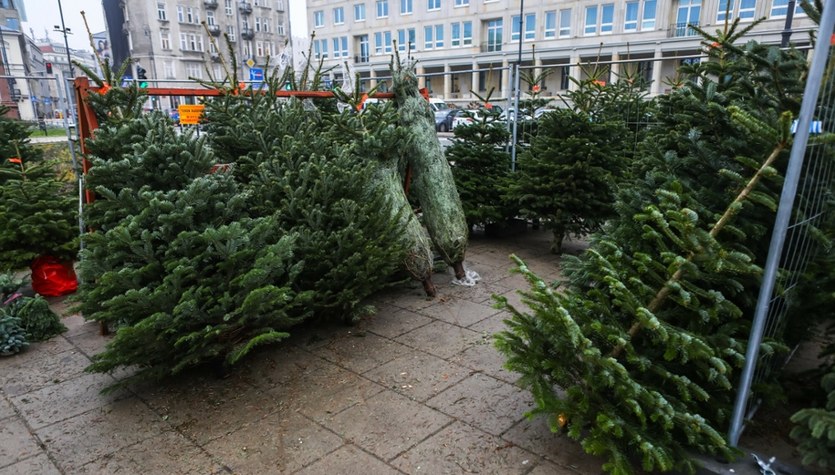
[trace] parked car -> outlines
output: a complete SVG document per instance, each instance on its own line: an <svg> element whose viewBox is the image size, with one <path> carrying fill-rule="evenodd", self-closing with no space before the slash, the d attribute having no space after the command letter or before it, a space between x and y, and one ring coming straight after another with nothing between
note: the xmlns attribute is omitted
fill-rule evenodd
<svg viewBox="0 0 835 475"><path fill-rule="evenodd" d="M452 130L455 118L460 116L463 110L461 109L448 109L435 111L435 119L436 131L441 132L448 132Z"/></svg>
<svg viewBox="0 0 835 475"><path fill-rule="evenodd" d="M478 110L463 110L453 119L452 126L452 130L459 126L465 125L469 125L475 122L482 120L482 117Z"/></svg>
<svg viewBox="0 0 835 475"><path fill-rule="evenodd" d="M542 117L544 115L555 111L558 109L550 108L538 108L534 113L533 117L534 119L538 119Z"/></svg>
<svg viewBox="0 0 835 475"><path fill-rule="evenodd" d="M515 108L510 108L502 112L500 116L500 120L505 121L512 121L515 117ZM520 118L521 121L530 120L533 118L523 109L522 114Z"/></svg>

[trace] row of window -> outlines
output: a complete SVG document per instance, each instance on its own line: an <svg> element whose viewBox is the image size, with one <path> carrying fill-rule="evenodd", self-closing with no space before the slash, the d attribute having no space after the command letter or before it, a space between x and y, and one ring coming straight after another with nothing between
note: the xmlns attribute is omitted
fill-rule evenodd
<svg viewBox="0 0 835 475"><path fill-rule="evenodd" d="M177 20L181 23L190 23L199 24L199 7L184 6L177 4ZM158 19L162 21L168 21L167 7L165 1L157 1L157 11ZM226 15L230 16L234 15L234 0L224 0L224 10ZM255 0L254 5L269 8L268 0ZM276 0L276 9L279 11L284 11L284 0ZM209 18L214 18L214 12L209 9L206 13L208 22Z"/></svg>
<svg viewBox="0 0 835 475"><path fill-rule="evenodd" d="M260 40L254 42L245 40L242 44L243 53L244 57L251 57L254 51L256 56L261 57L278 54L278 50L273 42ZM194 33L180 33L180 51L206 52L203 35ZM171 50L171 37L169 31L165 30L160 32L160 45L163 50ZM217 49L213 43L207 41L209 53L216 53ZM227 32L233 41L235 38L234 27L229 26ZM345 56L347 56L347 38L344 38L344 46ZM337 51L336 42L334 42L334 51Z"/></svg>
<svg viewBox="0 0 835 475"><path fill-rule="evenodd" d="M632 32L640 30L652 30L656 27L657 0L634 0L624 2L623 32ZM606 4L587 6L585 10L583 35L609 34L614 31L615 11L615 2ZM716 21L721 22L737 18L753 21L757 0L719 0ZM571 9L545 11L544 38L570 37ZM676 15L676 24L684 28L689 24L699 25L702 0L679 0ZM524 15L524 22L520 22L520 15L511 16L511 41L518 41L523 29L525 41L536 39L536 13L529 13ZM789 0L772 0L770 17L786 17ZM389 0L376 0L376 18L386 18L389 14ZM353 4L354 22L366 21L365 3ZM344 7L337 7L332 10L333 25L340 25L345 23ZM325 27L325 12L321 9L313 12L314 28ZM413 13L414 0L395 0L400 2L400 15ZM428 11L441 9L441 0L426 0ZM469 0L455 0L455 6L469 6ZM796 14L803 14L799 0L796 4ZM559 32L557 28L557 20L559 20Z"/></svg>

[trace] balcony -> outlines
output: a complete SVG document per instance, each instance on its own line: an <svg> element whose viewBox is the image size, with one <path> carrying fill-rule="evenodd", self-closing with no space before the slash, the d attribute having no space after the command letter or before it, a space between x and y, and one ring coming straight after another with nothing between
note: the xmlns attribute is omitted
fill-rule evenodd
<svg viewBox="0 0 835 475"><path fill-rule="evenodd" d="M355 63L358 64L363 64L367 63L371 60L370 59L368 55L356 55L355 58Z"/></svg>
<svg viewBox="0 0 835 475"><path fill-rule="evenodd" d="M690 23L680 23L672 24L668 31L668 37L681 37L700 36L696 31L689 27L688 25L699 26L699 22L692 22Z"/></svg>
<svg viewBox="0 0 835 475"><path fill-rule="evenodd" d="M216 25L207 25L207 29L209 33L211 35L216 37L220 35L221 31L221 30L220 26Z"/></svg>
<svg viewBox="0 0 835 475"><path fill-rule="evenodd" d="M205 8L210 10L214 10L218 8L219 4L218 0L204 0L204 4Z"/></svg>
<svg viewBox="0 0 835 475"><path fill-rule="evenodd" d="M210 58L212 62L220 62L221 60L220 54L217 52L213 52L215 53L210 53Z"/></svg>
<svg viewBox="0 0 835 475"><path fill-rule="evenodd" d="M251 14L253 9L251 4L248 2L243 1L238 4L238 8L241 14Z"/></svg>
<svg viewBox="0 0 835 475"><path fill-rule="evenodd" d="M247 40L251 40L254 38L255 34L254 30L251 28L242 28L240 34L242 39Z"/></svg>

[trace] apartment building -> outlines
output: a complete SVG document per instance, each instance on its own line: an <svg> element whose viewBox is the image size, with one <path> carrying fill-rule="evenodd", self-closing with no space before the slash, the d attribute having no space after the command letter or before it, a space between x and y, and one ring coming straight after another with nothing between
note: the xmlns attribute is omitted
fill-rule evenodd
<svg viewBox="0 0 835 475"><path fill-rule="evenodd" d="M138 78L143 74L149 83L161 87L184 87L174 81L186 81L190 79L224 79L226 73L220 63L221 53L229 63L224 32L232 44L238 61L238 77L248 79L251 71L263 70L269 57L272 65L276 64L275 59L283 49L289 36L288 0L162 0L156 1L134 0L104 1L105 13L111 33L114 57L117 63L129 56L134 61L132 78ZM176 107L177 98L170 98L171 103L161 107ZM113 25L113 19L120 19L122 25ZM127 46L120 49L120 43Z"/></svg>
<svg viewBox="0 0 835 475"><path fill-rule="evenodd" d="M511 68L518 60L521 40L523 70L539 76L545 70L551 72L540 84L543 96L554 96L574 86L568 77L582 79L595 65L605 81L628 72L644 76L650 83L650 94L664 93L682 61L699 61L701 53L700 37L687 25L693 24L709 31L724 28L727 22L738 18L745 23L765 18L747 38L770 44L780 44L789 8L789 0L527 0L522 8L520 0L307 0L308 29L313 33L313 54L324 61L335 81L339 81L343 72L342 63L347 62L360 74L362 86L386 89L390 82L390 60L396 47L401 57L410 56L419 60L417 67L422 86L427 87L431 96L464 104L493 89L495 100L512 95ZM815 26L803 12L798 1L791 21L792 41L797 46L809 45L809 32Z"/></svg>

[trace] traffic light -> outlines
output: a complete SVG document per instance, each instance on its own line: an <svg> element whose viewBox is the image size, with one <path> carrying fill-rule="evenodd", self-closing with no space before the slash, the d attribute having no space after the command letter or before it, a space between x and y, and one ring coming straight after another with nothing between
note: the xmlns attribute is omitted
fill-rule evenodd
<svg viewBox="0 0 835 475"><path fill-rule="evenodd" d="M47 62L45 63L46 73L49 74L53 74L52 62Z"/></svg>
<svg viewBox="0 0 835 475"><path fill-rule="evenodd" d="M148 86L147 78L145 69L138 65L137 66L137 77L139 81L139 87L144 88Z"/></svg>

